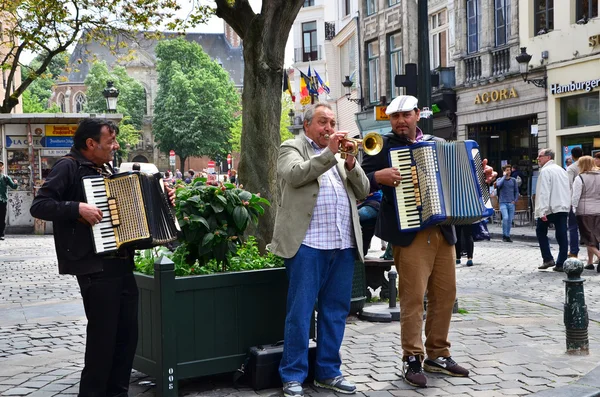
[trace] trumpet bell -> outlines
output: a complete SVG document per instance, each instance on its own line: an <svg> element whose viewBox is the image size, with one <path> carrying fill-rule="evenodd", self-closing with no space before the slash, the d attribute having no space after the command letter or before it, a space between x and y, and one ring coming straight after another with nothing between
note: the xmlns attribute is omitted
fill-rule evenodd
<svg viewBox="0 0 600 397"><path fill-rule="evenodd" d="M371 155L375 155L379 153L383 148L383 139L381 135L375 132L370 132L363 137L362 142L363 149L366 154Z"/></svg>

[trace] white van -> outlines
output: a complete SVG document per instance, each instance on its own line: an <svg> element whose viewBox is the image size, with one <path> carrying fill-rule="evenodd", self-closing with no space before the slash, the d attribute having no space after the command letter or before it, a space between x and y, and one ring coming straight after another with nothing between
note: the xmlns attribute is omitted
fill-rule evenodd
<svg viewBox="0 0 600 397"><path fill-rule="evenodd" d="M125 172L132 171L135 163L135 165L139 165L139 169L141 173L142 172L150 174L154 174L159 172L158 168L152 163L147 163L139 162L141 163L127 162L122 162L118 168L118 172Z"/></svg>

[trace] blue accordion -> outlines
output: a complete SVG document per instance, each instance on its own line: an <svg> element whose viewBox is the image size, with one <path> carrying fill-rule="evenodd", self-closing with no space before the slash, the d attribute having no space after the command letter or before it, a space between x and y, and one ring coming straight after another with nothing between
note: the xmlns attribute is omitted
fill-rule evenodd
<svg viewBox="0 0 600 397"><path fill-rule="evenodd" d="M465 225L473 223L494 214L488 187L485 180L479 148L476 142L468 140L457 142L448 142L428 141L391 149L389 153L390 165L399 169L403 179L395 189L396 206L399 226L401 232L417 231L433 225Z"/></svg>

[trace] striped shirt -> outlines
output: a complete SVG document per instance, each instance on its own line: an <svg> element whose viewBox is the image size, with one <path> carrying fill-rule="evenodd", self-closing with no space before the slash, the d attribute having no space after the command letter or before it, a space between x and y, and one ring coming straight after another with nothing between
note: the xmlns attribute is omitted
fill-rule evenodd
<svg viewBox="0 0 600 397"><path fill-rule="evenodd" d="M345 249L355 247L355 241L352 222L351 209L349 198L336 166L334 166L321 175L319 190L316 203L313 211L311 219L303 244L312 248L325 250L334 249ZM320 155L324 149L319 147L309 138L305 136L315 151L316 155Z"/></svg>

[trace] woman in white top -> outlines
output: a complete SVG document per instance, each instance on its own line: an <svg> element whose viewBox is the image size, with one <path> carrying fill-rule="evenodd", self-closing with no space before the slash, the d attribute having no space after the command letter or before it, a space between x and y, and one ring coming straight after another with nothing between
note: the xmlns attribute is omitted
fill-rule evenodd
<svg viewBox="0 0 600 397"><path fill-rule="evenodd" d="M582 156L578 161L579 175L573 180L572 201L573 211L575 212L579 229L581 242L586 245L588 254L586 269L594 270L593 257L595 255L600 258L600 251L597 247L600 242L600 169L595 165L594 160L591 156ZM600 273L600 264L597 269Z"/></svg>

